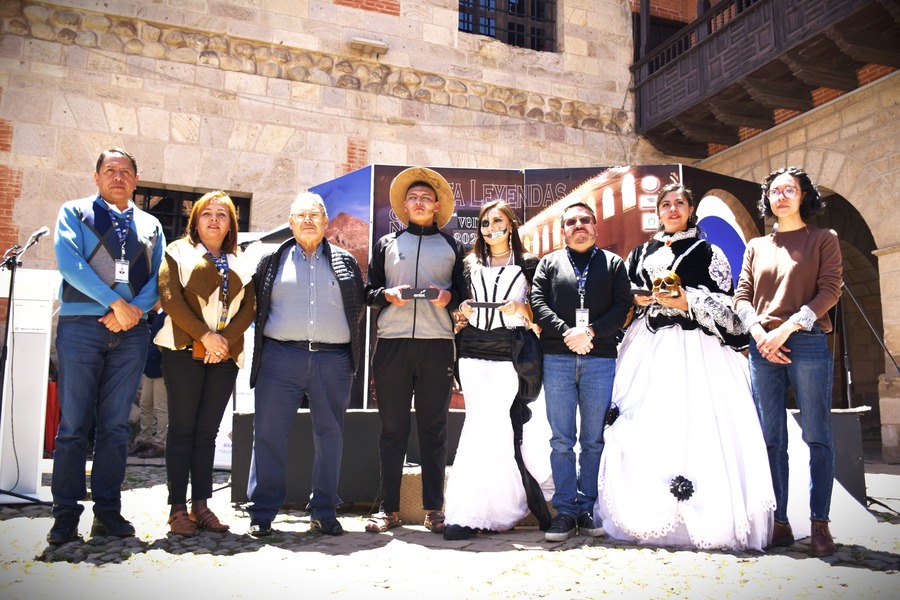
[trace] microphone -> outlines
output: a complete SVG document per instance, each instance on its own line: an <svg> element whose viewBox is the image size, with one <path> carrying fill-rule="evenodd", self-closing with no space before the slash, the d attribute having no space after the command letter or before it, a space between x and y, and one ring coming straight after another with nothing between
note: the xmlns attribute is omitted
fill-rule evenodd
<svg viewBox="0 0 900 600"><path fill-rule="evenodd" d="M50 232L49 228L47 226L43 226L32 234L27 244L26 243L26 248L38 242L40 238L46 235Z"/></svg>
<svg viewBox="0 0 900 600"><path fill-rule="evenodd" d="M32 234L29 241L37 241L37 240L50 232L49 228L47 226L43 226Z"/></svg>

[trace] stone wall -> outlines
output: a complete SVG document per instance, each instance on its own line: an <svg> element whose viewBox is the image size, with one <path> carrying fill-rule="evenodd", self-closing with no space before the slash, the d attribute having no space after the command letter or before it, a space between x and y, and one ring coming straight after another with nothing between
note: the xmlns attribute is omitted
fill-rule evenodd
<svg viewBox="0 0 900 600"><path fill-rule="evenodd" d="M749 180L760 181L774 169L787 165L802 166L823 191L839 194L856 210L828 223L841 234L845 261L845 280L876 327L881 323L885 343L895 360L900 361L900 227L897 215L900 192L900 73L894 73L699 163L698 167ZM855 390L864 404L873 401L876 416L880 413L882 451L886 460L900 463L900 375L872 335L861 316L853 314L854 308L848 308L848 339L852 347L863 349L851 355ZM868 229L876 249L866 251L877 259L860 255L857 228Z"/></svg>
<svg viewBox="0 0 900 600"><path fill-rule="evenodd" d="M12 129L11 146L0 153L22 183L12 205L19 240L44 224L52 224L61 201L94 192L91 174L95 157L106 147L121 145L136 155L144 184L252 193L251 230L264 230L282 223L288 202L297 191L371 163L497 168L574 167L671 161L634 135L628 86L631 45L627 6L617 2L569 0L560 4L560 53L538 53L458 31L455 1L406 0L396 15L325 2L284 1L222 2L196 0L170 7L140 2L110 2L100 14L96 2L4 2L0 7L0 126ZM350 47L352 37L378 38L389 47L383 55L368 54ZM52 251L46 243L29 258L29 266L53 267Z"/></svg>

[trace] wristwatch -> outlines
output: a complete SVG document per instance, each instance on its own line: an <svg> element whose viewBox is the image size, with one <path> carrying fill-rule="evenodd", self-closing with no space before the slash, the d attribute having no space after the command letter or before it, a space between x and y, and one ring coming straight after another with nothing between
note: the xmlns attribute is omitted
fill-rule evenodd
<svg viewBox="0 0 900 600"><path fill-rule="evenodd" d="M594 338L594 334L589 326L586 329L586 333L590 340L593 340Z"/></svg>

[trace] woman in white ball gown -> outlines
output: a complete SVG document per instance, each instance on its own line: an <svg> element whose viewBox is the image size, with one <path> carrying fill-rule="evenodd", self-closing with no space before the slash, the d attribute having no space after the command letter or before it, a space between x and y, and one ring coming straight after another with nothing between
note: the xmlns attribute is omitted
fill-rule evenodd
<svg viewBox="0 0 900 600"><path fill-rule="evenodd" d="M749 342L731 304L732 275L723 251L699 237L693 195L679 183L664 186L656 199L660 228L651 240L631 251L626 264L633 287L635 311L620 347L612 404L601 462L596 516L610 537L654 545L739 550L762 550L768 544L773 524L774 497L765 446L751 393L747 361L738 351Z"/></svg>

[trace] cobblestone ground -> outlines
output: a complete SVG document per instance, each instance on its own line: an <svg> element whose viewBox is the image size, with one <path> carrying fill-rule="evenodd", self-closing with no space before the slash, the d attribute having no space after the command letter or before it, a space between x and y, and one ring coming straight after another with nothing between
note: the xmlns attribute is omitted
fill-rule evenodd
<svg viewBox="0 0 900 600"><path fill-rule="evenodd" d="M165 520L167 512L164 468L156 466L128 466L122 513L136 524L137 537L122 539L90 536L91 508L89 501L79 527L84 539L55 548L44 541L52 523L47 506L28 504L0 506L0 600L66 598L161 600L240 598L428 598L543 598L554 599L612 597L631 598L900 598L900 520L887 504L867 538L840 539L837 554L820 560L807 557L807 539L769 553L708 552L644 547L604 538L576 537L562 543L546 543L540 530L522 527L507 533L476 536L467 541L445 541L416 522L380 535L364 533L365 511L351 509L338 515L347 533L337 538L310 533L307 513L295 509L282 512L274 524L275 535L260 541L245 534L250 521L243 507L230 504L229 473L216 473L217 491L209 505L233 530L224 534L202 532L190 539L169 535Z"/></svg>

